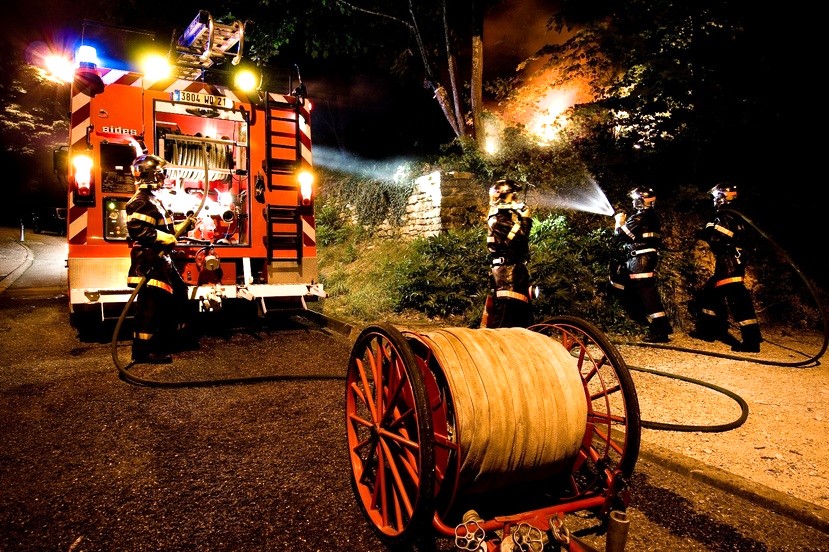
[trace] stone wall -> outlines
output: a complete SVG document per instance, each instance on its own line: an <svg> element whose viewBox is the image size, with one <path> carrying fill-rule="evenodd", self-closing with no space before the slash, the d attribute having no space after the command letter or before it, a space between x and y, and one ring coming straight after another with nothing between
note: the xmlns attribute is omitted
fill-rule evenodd
<svg viewBox="0 0 829 552"><path fill-rule="evenodd" d="M401 224L394 227L386 222L376 229L379 236L386 237L400 237L408 239L433 236L450 229L468 227L485 224L485 217L488 206L488 197L485 188L469 173L452 171L447 173L435 172L416 179L413 192L407 201L406 211Z"/></svg>

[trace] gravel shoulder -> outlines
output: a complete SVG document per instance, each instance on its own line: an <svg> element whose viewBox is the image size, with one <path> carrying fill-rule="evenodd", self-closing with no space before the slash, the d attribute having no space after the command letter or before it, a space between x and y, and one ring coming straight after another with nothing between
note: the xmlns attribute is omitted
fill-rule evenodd
<svg viewBox="0 0 829 552"><path fill-rule="evenodd" d="M639 401L642 420L668 424L710 426L726 426L739 420L742 412L738 402L719 391L671 377L677 375L708 383L732 392L744 400L749 414L742 425L724 431L676 431L642 428L643 446L653 445L682 455L823 508L829 508L829 456L821 446L829 432L829 367L820 360L804 366L791 366L804 362L818 353L823 345L823 336L816 333L764 329L764 341L758 354L743 354L747 360L724 358L735 354L723 343L708 343L675 333L668 348L619 344L618 348L631 370ZM674 348L697 350L708 354L698 354ZM659 375L637 370L638 368L659 372Z"/></svg>
<svg viewBox="0 0 829 552"><path fill-rule="evenodd" d="M212 550L379 550L376 538L355 503L348 475L347 443L342 426L343 377L352 343L342 335L301 324L256 331L205 335L200 350L180 352L173 365L136 367L134 375L167 381L190 381L281 374L285 379L256 385L185 386L180 388L143 387L122 382L113 366L109 342L80 342L66 326L62 298L22 303L7 296L0 323L7 347L0 346L0 408L5 446L0 455L0 546L1 550ZM733 400L671 378L644 374L634 368L645 367L705 380L740 394L751 407L746 423L730 431L717 433L644 430L642 451L634 475L629 548L697 552L703 550L827 550L820 540L826 534L752 507L756 501L736 499L685 474L654 474L651 447L660 447L680 459L697 458L702 471L715 467L810 504L826 504L826 455L814 446L826 432L826 367L790 368L695 355L685 352L619 344L620 351L632 370L643 419L680 423L724 423L741 415ZM800 335L793 343L805 351L820 349L819 339L811 349ZM758 524L770 537L756 537L746 526ZM771 333L761 355L774 355ZM442 539L440 551L452 549L452 539Z"/></svg>

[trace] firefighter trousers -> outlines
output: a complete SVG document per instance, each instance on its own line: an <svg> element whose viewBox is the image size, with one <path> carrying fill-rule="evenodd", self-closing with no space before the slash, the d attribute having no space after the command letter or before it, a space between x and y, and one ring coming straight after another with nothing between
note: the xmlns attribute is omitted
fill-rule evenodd
<svg viewBox="0 0 829 552"><path fill-rule="evenodd" d="M711 339L719 338L728 333L728 325L729 313L740 330L743 343L752 346L758 346L762 339L756 314L750 294L743 283L742 279L721 285L716 285L723 280L720 276L709 280L703 289L700 299L700 306L699 319L697 325L697 335Z"/></svg>

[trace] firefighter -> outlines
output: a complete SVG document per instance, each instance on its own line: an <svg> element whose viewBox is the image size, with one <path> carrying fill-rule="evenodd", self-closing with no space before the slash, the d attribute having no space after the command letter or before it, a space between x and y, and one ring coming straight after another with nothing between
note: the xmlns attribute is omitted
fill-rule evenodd
<svg viewBox="0 0 829 552"><path fill-rule="evenodd" d="M617 212L614 216L615 220L614 233L619 246L619 258L611 269L610 283L612 287L620 293L626 308L633 318L638 321L644 321L648 327L648 333L644 338L644 342L657 343L669 342L672 327L664 309L658 289L657 278L658 251L661 246L661 224L655 208L657 197L651 188L640 186L631 190L628 195L632 199L633 213L629 217L623 212Z"/></svg>
<svg viewBox="0 0 829 552"><path fill-rule="evenodd" d="M728 310L740 330L742 341L734 344L731 349L736 352L759 352L762 339L759 324L751 296L744 283L746 260L744 219L730 209L739 196L736 185L720 182L709 191L713 198L715 213L711 221L706 224L699 237L708 244L715 258L714 272L699 292L698 316L696 329L689 335L709 342L718 339L731 340L728 330Z"/></svg>
<svg viewBox="0 0 829 552"><path fill-rule="evenodd" d="M511 327L528 327L532 321L530 275L527 266L530 258L529 251L529 236L532 225L532 220L527 206L517 201L517 192L521 191L520 185L511 179L503 179L496 182L489 190L490 204L487 219L488 231L487 246L491 268L490 281L490 294L487 298L481 326L488 328Z"/></svg>
<svg viewBox="0 0 829 552"><path fill-rule="evenodd" d="M154 194L163 185L165 160L155 155L141 155L134 160L131 167L135 180L136 192L126 205L128 240L131 245L131 262L128 275L128 285L134 289L144 277L146 280L138 292L134 317L134 330L132 352L132 360L136 363L166 364L173 361L169 353L178 323L182 320L187 298L187 288L172 260L171 255L177 236L186 230L193 221L189 217L175 226L172 215Z"/></svg>

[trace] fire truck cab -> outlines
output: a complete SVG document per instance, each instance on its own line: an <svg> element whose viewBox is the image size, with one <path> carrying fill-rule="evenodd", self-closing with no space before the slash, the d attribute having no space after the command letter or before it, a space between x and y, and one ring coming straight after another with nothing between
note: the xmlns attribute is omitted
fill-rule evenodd
<svg viewBox="0 0 829 552"><path fill-rule="evenodd" d="M326 296L318 278L315 231L310 114L311 106L302 83L285 95L255 89L248 91L207 82L206 78L217 65L238 65L243 52L245 24L238 21L228 24L218 23L203 10L171 44L168 58L174 57L173 73L166 76L107 66L107 57L95 58L91 43L80 48L71 90L70 131L66 162L69 187L67 226L70 323L79 329L120 317L133 292L126 284L131 255L124 208L136 189L130 165L139 154L155 154L167 160L165 184L157 194L178 221L193 215L198 220L186 235L179 236L174 258L199 311L218 311L226 301L254 302L261 313L276 308L307 308L306 301Z"/></svg>

